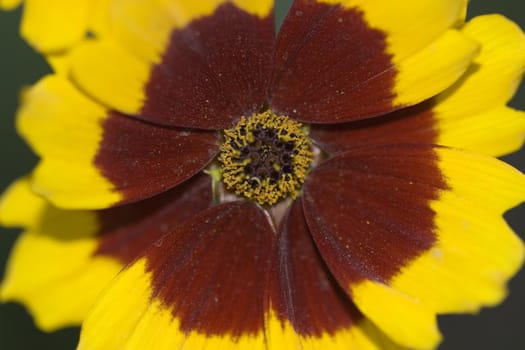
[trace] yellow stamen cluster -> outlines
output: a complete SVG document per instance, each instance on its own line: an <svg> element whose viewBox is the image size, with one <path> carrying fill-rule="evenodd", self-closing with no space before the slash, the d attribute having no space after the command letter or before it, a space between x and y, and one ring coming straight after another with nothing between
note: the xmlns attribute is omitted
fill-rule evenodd
<svg viewBox="0 0 525 350"><path fill-rule="evenodd" d="M313 157L310 140L306 136L300 123L291 120L285 116L276 115L271 110L266 112L254 114L249 118L242 117L235 127L224 131L224 141L221 146L219 159L222 164L221 168L223 181L227 189L233 191L238 195L252 199L262 205L266 204L273 205L278 201L289 196L296 198L303 183Z"/></svg>

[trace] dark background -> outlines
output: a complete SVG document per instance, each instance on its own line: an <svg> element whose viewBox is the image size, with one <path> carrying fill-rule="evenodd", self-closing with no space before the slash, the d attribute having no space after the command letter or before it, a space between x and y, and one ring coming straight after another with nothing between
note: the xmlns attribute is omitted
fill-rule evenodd
<svg viewBox="0 0 525 350"><path fill-rule="evenodd" d="M30 150L16 134L14 128L14 118L19 91L22 87L35 82L50 69L40 56L34 53L18 36L18 27L21 11L13 12L0 12L0 192L16 178L29 172L36 161ZM525 349L525 268L510 282L510 295L504 303L496 308L483 310L478 316L450 316L440 317L440 326L445 339L439 350L468 349ZM21 306L14 304L0 304L0 350L47 350L74 349L79 329L68 329L50 334L39 332L34 326L30 316ZM489 0L471 0L469 16L487 13L500 12L525 27L525 2L518 0L499 1ZM19 231L0 228L0 280L3 272L8 253ZM507 213L506 217L513 228L525 239L525 204ZM521 170L525 172L525 150L503 158ZM512 106L525 110L525 87L522 87L512 102ZM290 0L278 1L281 17Z"/></svg>

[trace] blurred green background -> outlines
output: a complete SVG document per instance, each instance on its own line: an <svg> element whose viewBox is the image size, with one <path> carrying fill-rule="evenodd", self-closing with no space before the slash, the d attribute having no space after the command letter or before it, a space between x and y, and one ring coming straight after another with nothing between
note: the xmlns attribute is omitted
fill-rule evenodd
<svg viewBox="0 0 525 350"><path fill-rule="evenodd" d="M36 158L25 144L16 134L14 128L14 117L20 89L35 82L50 69L40 56L33 52L18 36L18 27L21 10L11 12L0 12L0 168L0 190L4 189L11 181L28 172L36 162ZM463 349L502 349L506 350L525 349L525 269L511 281L509 298L499 307L482 311L479 316L448 316L440 318L440 326L445 336L441 350ZM34 326L31 318L22 306L14 304L0 304L0 350L50 350L74 349L79 329L68 329L50 334L41 333ZM492 0L472 0L469 12L470 16L486 13L500 12L506 15L525 28L525 3L521 0L496 1ZM3 273L8 253L19 232L0 228L0 280ZM509 212L506 216L511 226L525 238L525 205ZM525 172L525 150L504 158L508 162ZM511 104L516 108L525 109L525 89L523 86ZM277 1L281 15L291 1L278 1Z"/></svg>

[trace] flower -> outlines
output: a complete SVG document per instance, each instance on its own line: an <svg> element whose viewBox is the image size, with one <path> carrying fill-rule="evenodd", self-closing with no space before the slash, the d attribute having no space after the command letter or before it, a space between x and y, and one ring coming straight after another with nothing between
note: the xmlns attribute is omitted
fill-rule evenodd
<svg viewBox="0 0 525 350"><path fill-rule="evenodd" d="M0 297L20 300L29 306L43 329L84 322L79 349L146 348L295 348L433 348L440 340L435 314L477 311L481 306L495 305L505 297L505 283L523 262L523 245L501 218L504 211L524 201L525 179L522 174L492 157L520 148L525 130L524 114L505 106L517 87L525 65L525 40L522 31L502 16L482 16L464 24L465 0L411 1L405 9L388 1L295 1L275 40L272 1L122 1L112 3L111 32L86 40L68 56L68 73L46 76L25 94L18 117L19 130L42 160L31 176L14 183L0 202L0 222L27 227L14 251Z"/></svg>

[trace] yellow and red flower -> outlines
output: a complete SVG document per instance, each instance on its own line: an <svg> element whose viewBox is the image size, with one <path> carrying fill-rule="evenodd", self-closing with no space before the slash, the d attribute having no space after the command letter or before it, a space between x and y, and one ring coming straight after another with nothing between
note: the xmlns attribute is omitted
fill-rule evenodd
<svg viewBox="0 0 525 350"><path fill-rule="evenodd" d="M13 184L0 203L0 222L26 228L12 255L0 298L25 302L44 330L84 322L79 349L223 349L268 349L303 348L322 349L433 348L440 342L436 314L474 311L504 299L506 282L523 264L523 244L506 224L501 214L525 200L525 176L494 157L511 152L522 146L525 135L525 115L506 106L519 84L525 65L525 36L517 26L499 15L481 16L464 24L466 0L407 0L402 4L385 0L295 0L279 32L275 34L273 2L269 0L113 0L105 33L85 39L68 54L68 73L46 76L25 94L18 116L18 129L42 159L32 175Z"/></svg>

